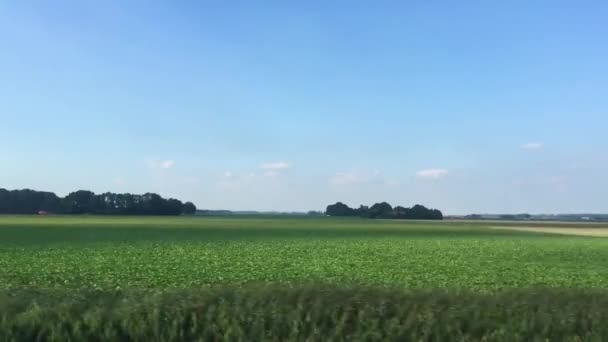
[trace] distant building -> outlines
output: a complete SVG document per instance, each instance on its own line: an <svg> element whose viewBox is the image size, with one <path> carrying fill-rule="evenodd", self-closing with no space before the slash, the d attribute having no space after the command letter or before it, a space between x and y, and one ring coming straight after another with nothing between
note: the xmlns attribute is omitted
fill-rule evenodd
<svg viewBox="0 0 608 342"><path fill-rule="evenodd" d="M46 211L38 211L38 215L44 216L48 216L50 214Z"/></svg>

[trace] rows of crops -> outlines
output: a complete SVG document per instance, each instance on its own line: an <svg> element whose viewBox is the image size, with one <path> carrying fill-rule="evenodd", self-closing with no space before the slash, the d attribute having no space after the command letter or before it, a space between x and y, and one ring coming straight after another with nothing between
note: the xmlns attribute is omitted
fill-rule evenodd
<svg viewBox="0 0 608 342"><path fill-rule="evenodd" d="M372 285L409 288L460 288L480 290L537 286L591 288L608 288L608 239L538 235L510 232L497 232L486 229L460 225L382 222L373 221L311 220L271 220L274 227L264 229L267 220L186 220L175 219L155 228L134 223L129 220L92 218L89 222L64 218L65 225L54 225L56 219L19 222L18 218L0 220L0 288L39 287L47 288L80 287L108 289L136 287L140 288L187 287L256 283L318 283ZM351 223L352 229L344 228Z"/></svg>
<svg viewBox="0 0 608 342"><path fill-rule="evenodd" d="M5 339L32 340L30 335L18 335L23 331L35 331L46 340L76 339L103 332L107 337L140 340L180 340L187 336L226 336L248 340L265 333L269 339L317 339L333 332L335 339L366 338L373 340L404 337L425 340L457 335L462 339L510 340L538 336L564 336L601 339L607 333L600 323L607 317L598 303L608 303L608 239L566 236L490 229L479 223L427 223L353 219L231 218L0 217L0 298L5 304L0 314L0 331L6 331ZM515 313L522 319L508 318Z"/></svg>
<svg viewBox="0 0 608 342"><path fill-rule="evenodd" d="M487 290L500 288L540 286L589 288L594 287L608 287L608 240L551 238L503 239L425 239L389 238L365 239L323 239L308 238L299 240L184 242L163 243L159 242L102 244L91 247L66 246L25 249L21 247L2 248L0 256L0 287L89 287L105 289L119 287L197 287L222 284L273 283L319 283L379 285L412 288L461 288Z"/></svg>

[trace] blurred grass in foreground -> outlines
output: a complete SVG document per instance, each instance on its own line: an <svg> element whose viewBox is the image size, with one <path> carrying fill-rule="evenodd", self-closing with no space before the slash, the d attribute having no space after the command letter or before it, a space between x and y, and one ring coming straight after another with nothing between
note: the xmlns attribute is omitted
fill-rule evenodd
<svg viewBox="0 0 608 342"><path fill-rule="evenodd" d="M200 290L152 290L104 291L28 290L0 292L0 340L5 341L241 341L388 341L593 341L608 340L608 290L529 289L511 290L491 294L430 290L409 291L397 289L354 287L332 287L311 285L294 287L258 286L220 288Z"/></svg>

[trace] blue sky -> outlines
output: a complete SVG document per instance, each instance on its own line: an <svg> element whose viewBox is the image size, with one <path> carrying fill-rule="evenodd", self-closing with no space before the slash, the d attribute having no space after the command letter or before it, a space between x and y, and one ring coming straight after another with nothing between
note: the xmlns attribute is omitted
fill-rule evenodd
<svg viewBox="0 0 608 342"><path fill-rule="evenodd" d="M319 210L338 200L354 206L383 200L406 206L421 203L454 214L478 212L608 212L608 43L608 3L601 1L428 2L424 1L389 2L313 1L298 4L281 1L242 2L168 1L6 1L0 2L0 187L50 190L62 195L76 189L140 193L150 191L195 202L199 208L274 210Z"/></svg>

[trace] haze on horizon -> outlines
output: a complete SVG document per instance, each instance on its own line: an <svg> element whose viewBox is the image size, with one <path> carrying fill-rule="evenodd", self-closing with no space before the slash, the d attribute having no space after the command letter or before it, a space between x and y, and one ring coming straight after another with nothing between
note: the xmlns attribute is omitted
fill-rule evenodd
<svg viewBox="0 0 608 342"><path fill-rule="evenodd" d="M417 203L442 210L446 214L491 213L539 213L608 212L608 135L608 43L608 3L556 1L485 3L466 1L450 4L379 2L316 1L294 4L276 1L261 3L146 2L109 0L102 2L68 1L5 1L0 4L0 187L55 191L59 196L78 189L136 193L153 192L193 202L200 208L275 211L320 210L337 200L353 206L383 201L407 207Z"/></svg>

